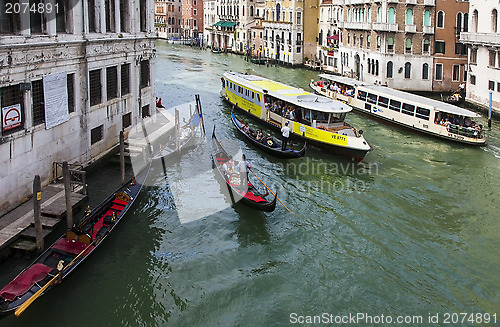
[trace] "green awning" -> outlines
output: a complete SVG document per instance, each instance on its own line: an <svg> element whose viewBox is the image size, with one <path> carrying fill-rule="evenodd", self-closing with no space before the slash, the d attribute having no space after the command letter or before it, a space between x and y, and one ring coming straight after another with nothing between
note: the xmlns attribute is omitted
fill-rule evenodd
<svg viewBox="0 0 500 327"><path fill-rule="evenodd" d="M213 25L215 26L228 27L232 27L236 25L237 23L237 22L221 21L218 22Z"/></svg>

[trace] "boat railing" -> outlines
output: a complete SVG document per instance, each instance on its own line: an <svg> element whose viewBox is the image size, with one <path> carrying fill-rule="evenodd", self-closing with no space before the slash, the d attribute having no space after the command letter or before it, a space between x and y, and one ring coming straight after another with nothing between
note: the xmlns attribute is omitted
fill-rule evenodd
<svg viewBox="0 0 500 327"><path fill-rule="evenodd" d="M482 128L477 129L472 127L466 127L454 124L450 124L447 130L451 133L470 138L475 138L480 139L484 137L484 132Z"/></svg>

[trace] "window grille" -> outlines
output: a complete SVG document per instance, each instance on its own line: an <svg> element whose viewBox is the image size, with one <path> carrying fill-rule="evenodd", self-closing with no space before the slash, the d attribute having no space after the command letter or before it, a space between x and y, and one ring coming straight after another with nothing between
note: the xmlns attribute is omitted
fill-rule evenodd
<svg viewBox="0 0 500 327"><path fill-rule="evenodd" d="M130 93L130 63L125 63L127 64L122 64L121 69L121 94L122 96Z"/></svg>
<svg viewBox="0 0 500 327"><path fill-rule="evenodd" d="M118 94L117 75L117 66L113 66L111 67L107 67L106 70L106 77L107 95L107 99L108 101L112 99L117 98Z"/></svg>
<svg viewBox="0 0 500 327"><path fill-rule="evenodd" d="M98 104L102 102L101 78L101 71L102 70L99 69L95 70L89 71L89 79L90 101L90 105L93 106Z"/></svg>
<svg viewBox="0 0 500 327"><path fill-rule="evenodd" d="M44 91L43 86L43 80L38 80L36 81L32 81L32 100L33 122L33 126L41 124L45 121Z"/></svg>

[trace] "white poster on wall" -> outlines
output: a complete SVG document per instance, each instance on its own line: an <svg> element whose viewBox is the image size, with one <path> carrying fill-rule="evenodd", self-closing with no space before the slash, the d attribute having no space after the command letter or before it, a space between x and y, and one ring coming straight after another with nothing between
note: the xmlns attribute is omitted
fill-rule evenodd
<svg viewBox="0 0 500 327"><path fill-rule="evenodd" d="M44 75L43 80L45 109L45 119L46 129L49 129L69 120L68 104L67 81L67 72L63 72L59 73Z"/></svg>

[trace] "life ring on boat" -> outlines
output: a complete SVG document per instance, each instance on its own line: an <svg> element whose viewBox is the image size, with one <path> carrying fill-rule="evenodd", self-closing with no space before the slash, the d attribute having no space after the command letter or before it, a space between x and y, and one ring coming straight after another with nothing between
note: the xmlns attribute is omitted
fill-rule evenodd
<svg viewBox="0 0 500 327"><path fill-rule="evenodd" d="M319 126L318 129L323 130L327 131L325 130L327 129L323 126Z"/></svg>
<svg viewBox="0 0 500 327"><path fill-rule="evenodd" d="M267 143L270 147L271 146L273 145L273 141L272 140L268 140Z"/></svg>

